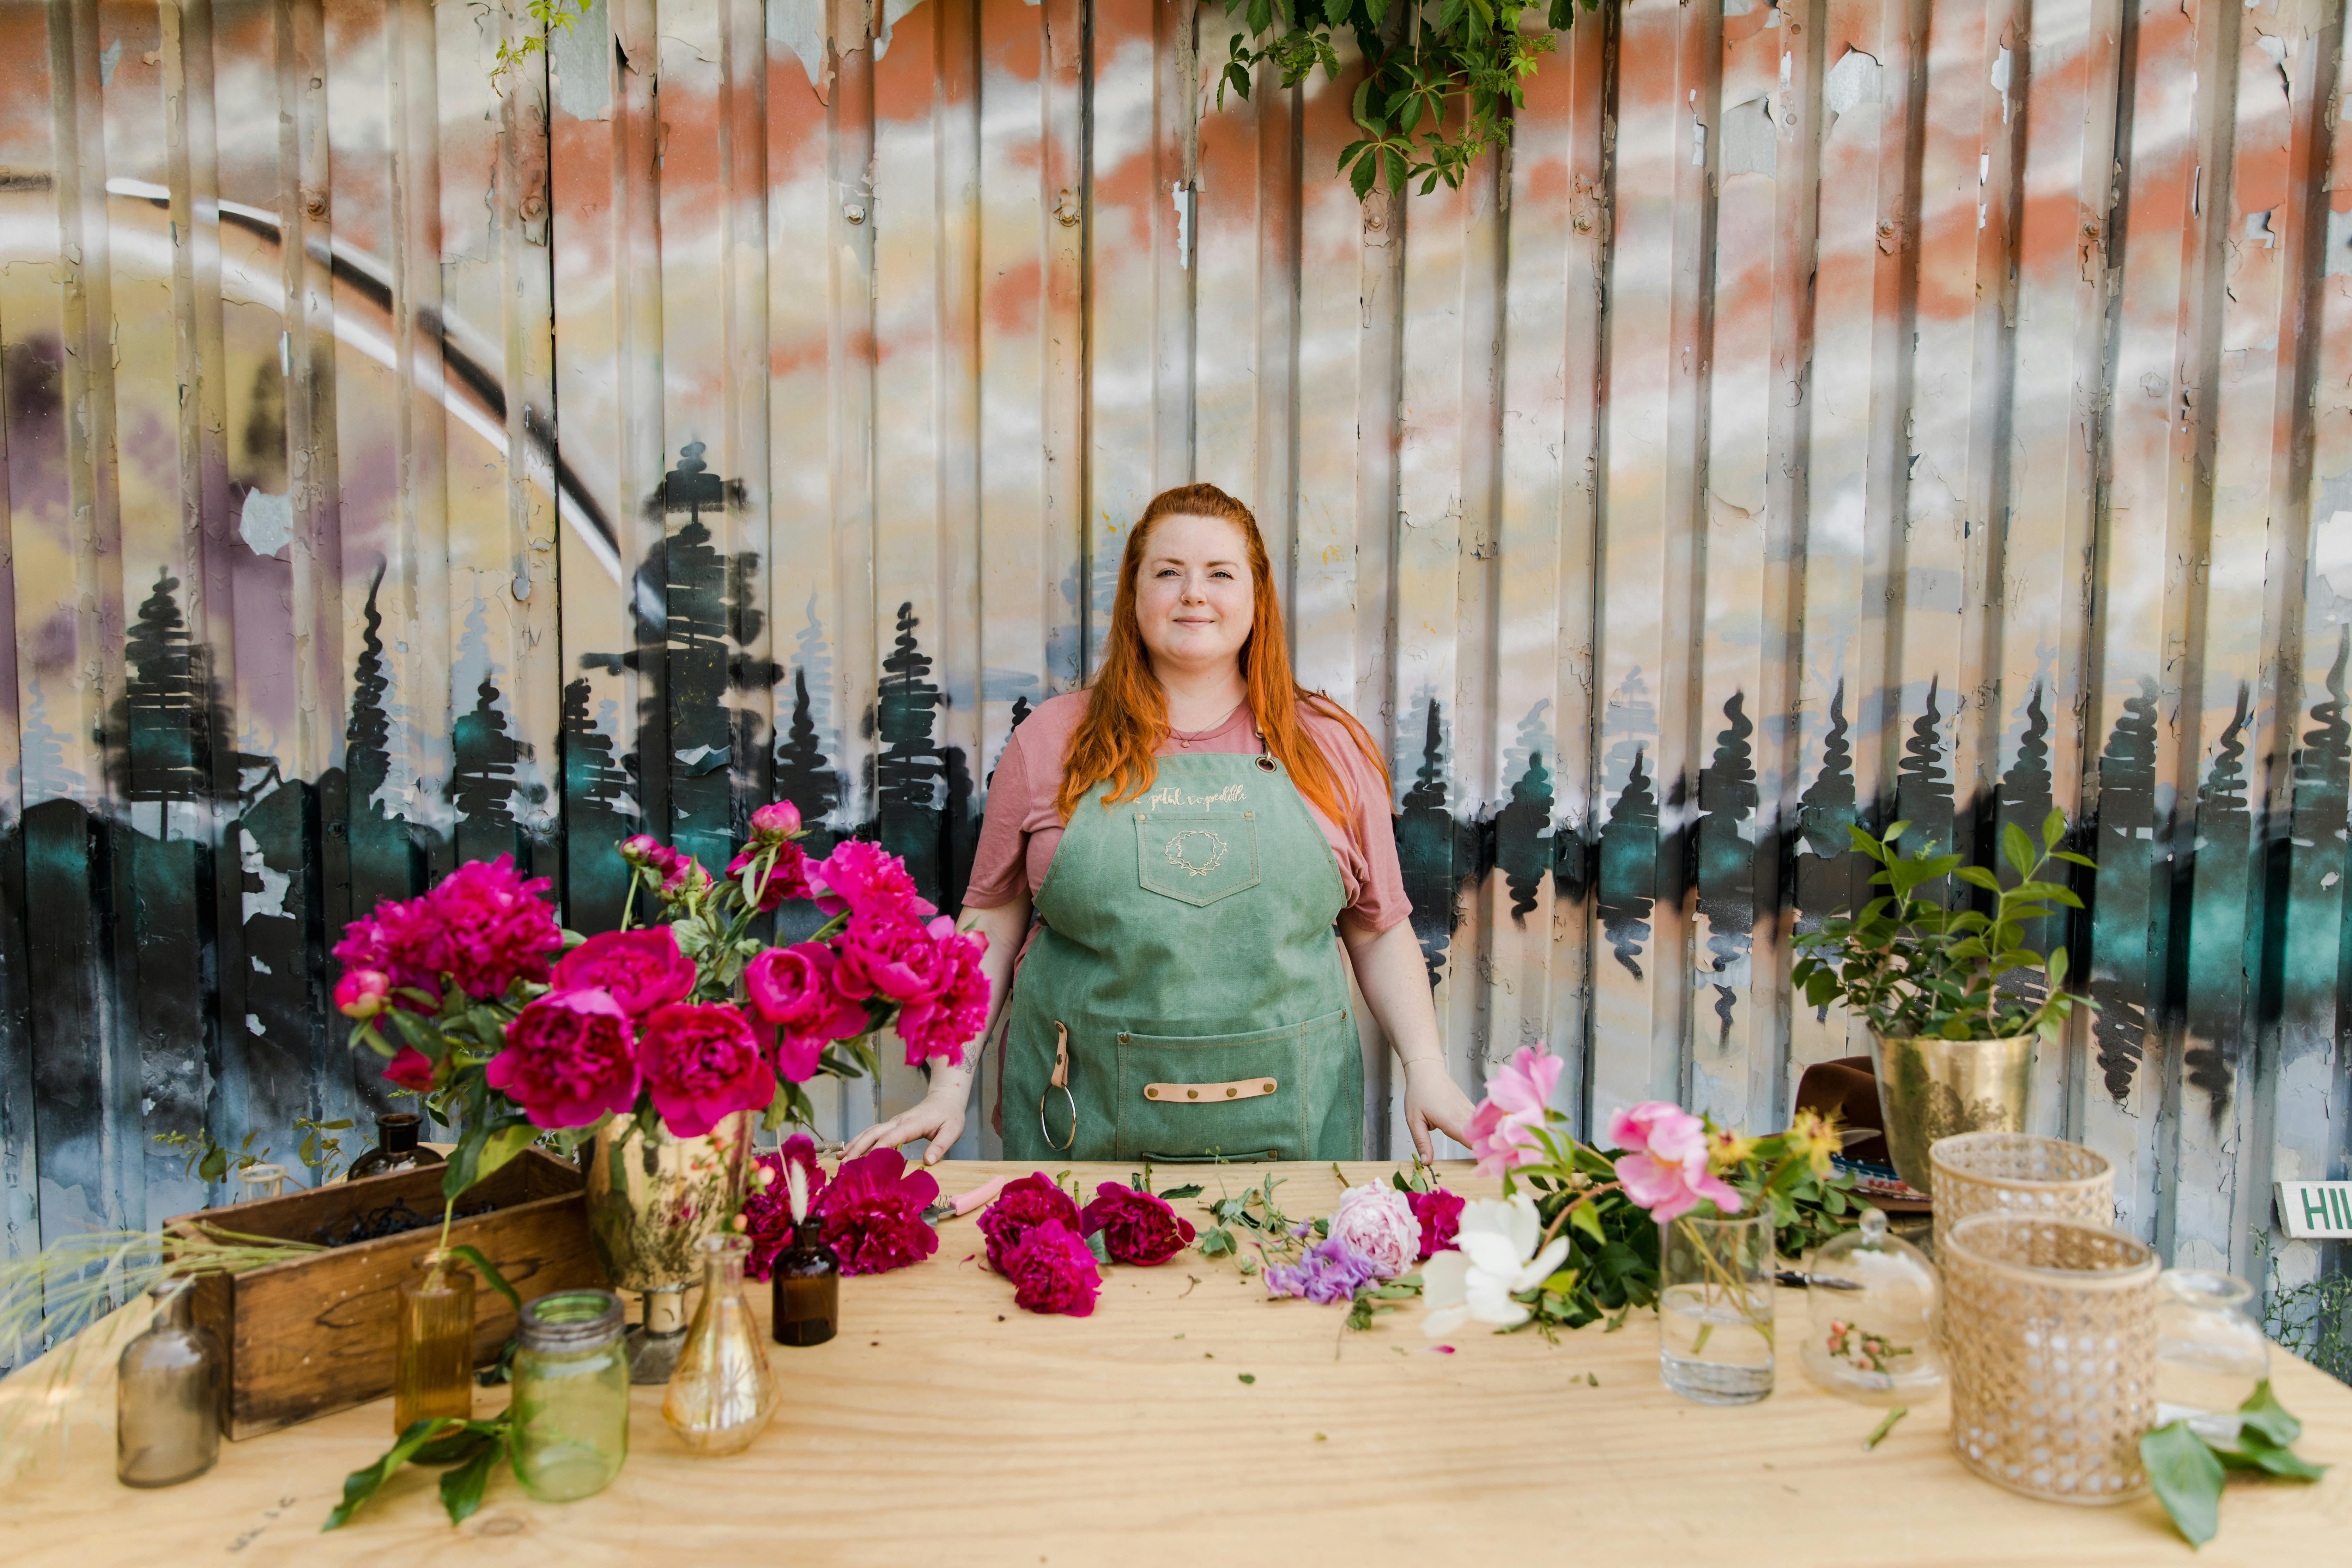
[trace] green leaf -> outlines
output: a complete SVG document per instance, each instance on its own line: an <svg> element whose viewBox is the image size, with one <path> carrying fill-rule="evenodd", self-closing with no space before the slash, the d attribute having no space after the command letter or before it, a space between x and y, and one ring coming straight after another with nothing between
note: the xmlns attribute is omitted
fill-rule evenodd
<svg viewBox="0 0 2352 1568"><path fill-rule="evenodd" d="M2053 849L2064 834L2064 819L2063 811L2054 807L2045 818L2041 827L2041 837L2045 849Z"/></svg>
<svg viewBox="0 0 2352 1568"><path fill-rule="evenodd" d="M1379 155L1376 150L1368 150L1357 162L1349 173L1349 183L1351 190L1360 203L1366 199L1379 174Z"/></svg>
<svg viewBox="0 0 2352 1568"><path fill-rule="evenodd" d="M2071 851L2056 850L2051 855L2053 858L2090 868L2096 869L2096 862L2088 857Z"/></svg>
<svg viewBox="0 0 2352 1568"><path fill-rule="evenodd" d="M429 1418L414 1423L402 1433L393 1447L371 1465L350 1473L346 1478L342 1500L329 1515L321 1531L335 1530L347 1522L358 1508L373 1497L387 1479L420 1448L454 1430L462 1430L467 1424L453 1417Z"/></svg>
<svg viewBox="0 0 2352 1568"><path fill-rule="evenodd" d="M1107 1268L1112 1262L1103 1232L1097 1230L1086 1237L1087 1243L1097 1264Z"/></svg>
<svg viewBox="0 0 2352 1568"><path fill-rule="evenodd" d="M1364 0L1365 8L1373 29L1378 29L1383 23L1390 8L1391 0Z"/></svg>
<svg viewBox="0 0 2352 1568"><path fill-rule="evenodd" d="M483 1441L467 1460L443 1475L439 1483L440 1497L452 1527L459 1525L478 1510L493 1467L505 1454L507 1444L502 1434L499 1437Z"/></svg>
<svg viewBox="0 0 2352 1568"><path fill-rule="evenodd" d="M1199 1196L1203 1189L1199 1184L1189 1184L1161 1191L1158 1195L1164 1201L1171 1202Z"/></svg>
<svg viewBox="0 0 2352 1568"><path fill-rule="evenodd" d="M1990 871L1979 867L1962 867L1957 873L1958 878L1968 884L1998 893L2001 890L1999 879Z"/></svg>
<svg viewBox="0 0 2352 1568"><path fill-rule="evenodd" d="M2284 1479L2310 1481L2321 1479L2328 1467L2302 1459L2286 1447L2275 1446L2248 1429L2242 1430L2238 1447L2212 1444L2214 1454L2225 1468L2263 1473Z"/></svg>
<svg viewBox="0 0 2352 1568"><path fill-rule="evenodd" d="M2224 1479L2223 1467L2207 1444L2184 1422L2176 1421L2143 1435L2139 1445L2142 1460L2152 1488L2180 1533L2194 1546L2202 1547L2218 1531L2218 1504Z"/></svg>
<svg viewBox="0 0 2352 1568"><path fill-rule="evenodd" d="M1607 1239L1594 1203L1580 1203L1570 1211L1569 1225L1587 1235L1595 1242L1604 1244Z"/></svg>
<svg viewBox="0 0 2352 1568"><path fill-rule="evenodd" d="M505 1298L519 1315L523 1305L516 1290L478 1248L471 1245L462 1245L450 1249L455 1254L467 1259L490 1286Z"/></svg>
<svg viewBox="0 0 2352 1568"><path fill-rule="evenodd" d="M2022 879L2031 879L2038 862L2032 845L2021 828L2013 823L2004 825L2001 834L2002 856Z"/></svg>
<svg viewBox="0 0 2352 1568"><path fill-rule="evenodd" d="M1224 80L1244 102L1249 99L1251 90L1251 79L1249 71L1238 60L1227 63L1224 73Z"/></svg>
<svg viewBox="0 0 2352 1568"><path fill-rule="evenodd" d="M2269 1381L2265 1378L2239 1407L2242 1432L2251 1434L2276 1447L2287 1447L2298 1439L2302 1431L2301 1424L2277 1400Z"/></svg>

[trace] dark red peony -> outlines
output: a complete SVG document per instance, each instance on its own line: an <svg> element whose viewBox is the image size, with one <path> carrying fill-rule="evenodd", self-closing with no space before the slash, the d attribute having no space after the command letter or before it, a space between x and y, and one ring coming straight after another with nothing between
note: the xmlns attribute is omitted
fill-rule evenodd
<svg viewBox="0 0 2352 1568"><path fill-rule="evenodd" d="M1406 1199L1421 1226L1419 1258L1424 1261L1437 1252L1456 1249L1460 1216L1464 1208L1464 1199L1442 1188L1427 1192L1406 1192Z"/></svg>
<svg viewBox="0 0 2352 1568"><path fill-rule="evenodd" d="M696 963L678 950L672 928L665 924L592 936L556 963L551 982L554 990L603 989L632 1017L639 1018L667 1003L686 1000L697 982Z"/></svg>
<svg viewBox="0 0 2352 1568"><path fill-rule="evenodd" d="M1100 1287L1100 1272L1093 1252L1085 1240L1062 1221L1051 1220L1031 1228L1006 1255L1003 1270L1014 1285L1016 1304L1028 1311L1085 1317L1093 1311Z"/></svg>
<svg viewBox="0 0 2352 1568"><path fill-rule="evenodd" d="M432 1060L413 1047L403 1047L388 1062L381 1076L400 1088L422 1093L430 1089L435 1068Z"/></svg>
<svg viewBox="0 0 2352 1568"><path fill-rule="evenodd" d="M584 1127L606 1113L625 1114L635 1106L641 1082L631 1021L612 998L601 990L548 994L527 1005L506 1028L506 1047L486 1065L487 1084L513 1100L537 1126L551 1128Z"/></svg>
<svg viewBox="0 0 2352 1568"><path fill-rule="evenodd" d="M786 839L775 845L772 862L759 886L758 908L772 912L788 899L806 899L814 893L809 879L810 860L800 845ZM758 863L766 851L760 844L746 845L730 862L725 870L728 878L741 880L747 900L759 874Z"/></svg>
<svg viewBox="0 0 2352 1568"><path fill-rule="evenodd" d="M821 1218L820 1237L835 1256L845 1276L880 1273L918 1262L932 1254L939 1246L936 1230L921 1217L924 1209L939 1197L938 1183L929 1171L918 1167L910 1171L897 1149L882 1148L841 1164L814 1206Z"/></svg>
<svg viewBox="0 0 2352 1568"><path fill-rule="evenodd" d="M770 1181L763 1187L755 1176L749 1184L742 1209L751 1250L744 1268L748 1277L758 1281L770 1279L776 1256L790 1243L794 1224L791 1215L786 1166L798 1165L805 1175L812 1214L826 1184L826 1175L815 1161L812 1139L803 1133L786 1140L779 1152L757 1156L751 1169L772 1173Z"/></svg>
<svg viewBox="0 0 2352 1568"><path fill-rule="evenodd" d="M1169 1205L1154 1194L1118 1184L1103 1183L1083 1213L1082 1233L1089 1237L1100 1232L1110 1258L1118 1263L1145 1266L1160 1264L1192 1243L1195 1233L1192 1224L1176 1215Z"/></svg>
<svg viewBox="0 0 2352 1568"><path fill-rule="evenodd" d="M825 944L810 942L769 950L755 956L746 967L743 982L754 1013L761 1022L780 1031L776 1067L791 1082L804 1082L814 1074L823 1050L830 1041L853 1037L868 1028L866 1010L839 994L835 983L835 956Z"/></svg>
<svg viewBox="0 0 2352 1568"><path fill-rule="evenodd" d="M552 888L549 878L523 879L515 869L510 855L492 860L463 863L410 908L421 903L425 929L422 965L437 974L446 974L467 994L480 1001L502 996L517 979L543 983L550 977L551 956L563 941L551 906L542 896Z"/></svg>
<svg viewBox="0 0 2352 1568"><path fill-rule="evenodd" d="M1075 1234L1081 1230L1081 1215L1074 1200L1042 1173L1034 1173L1007 1184L976 1222L984 1238L989 1266L1000 1272L1006 1272L1006 1256L1030 1230L1046 1223L1060 1222Z"/></svg>
<svg viewBox="0 0 2352 1568"><path fill-rule="evenodd" d="M901 859L869 841L851 839L837 844L825 860L812 867L814 877L826 890L815 900L820 909L832 915L848 910L854 916L884 924L914 925L937 914L937 909L920 897Z"/></svg>
<svg viewBox="0 0 2352 1568"><path fill-rule="evenodd" d="M677 1137L698 1137L736 1112L765 1109L774 1099L777 1082L749 1021L731 1005L672 1003L656 1009L646 1021L639 1051L646 1084L666 1127Z"/></svg>

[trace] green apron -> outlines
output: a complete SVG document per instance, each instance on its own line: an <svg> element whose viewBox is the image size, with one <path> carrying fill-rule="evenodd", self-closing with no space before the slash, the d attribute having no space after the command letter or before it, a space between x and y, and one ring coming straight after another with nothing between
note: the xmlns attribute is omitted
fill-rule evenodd
<svg viewBox="0 0 2352 1568"><path fill-rule="evenodd" d="M1100 783L1077 805L1034 901L1042 924L1021 963L1012 999L1003 1080L1003 1150L1009 1160L1175 1161L1360 1159L1363 1112L1362 1068L1334 924L1346 899L1332 850L1297 789L1272 756L1196 752L1156 758L1156 782L1139 796L1105 809Z"/></svg>

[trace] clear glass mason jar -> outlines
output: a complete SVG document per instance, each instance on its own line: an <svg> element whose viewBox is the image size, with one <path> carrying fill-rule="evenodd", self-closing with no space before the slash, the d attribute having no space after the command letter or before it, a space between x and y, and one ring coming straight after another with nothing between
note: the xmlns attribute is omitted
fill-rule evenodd
<svg viewBox="0 0 2352 1568"><path fill-rule="evenodd" d="M1773 1226L1768 1214L1710 1219L1689 1214L1661 1224L1661 1374L1665 1386L1684 1397L1704 1404L1738 1405L1761 1401L1774 1386L1775 1254Z"/></svg>
<svg viewBox="0 0 2352 1568"><path fill-rule="evenodd" d="M118 1479L128 1487L153 1488L173 1485L205 1474L217 1460L220 1438L218 1406L224 1357L217 1336L193 1320L194 1282L184 1278L159 1281L148 1293L157 1307L152 1323L125 1347L118 1363Z"/></svg>
<svg viewBox="0 0 2352 1568"><path fill-rule="evenodd" d="M458 1254L434 1249L420 1257L400 1285L397 1302L394 1426L395 1437L417 1421L431 1418L470 1419L472 1413L476 1278L469 1265Z"/></svg>
<svg viewBox="0 0 2352 1568"><path fill-rule="evenodd" d="M514 1473L527 1493L543 1501L571 1501L600 1491L618 1474L626 1458L630 1396L628 1359L623 1344L624 1317L619 1298L606 1289L554 1292L525 1304L520 1313L518 1347L512 1364L511 1456Z"/></svg>
<svg viewBox="0 0 2352 1568"><path fill-rule="evenodd" d="M2226 1273L2175 1268L2161 1274L2157 1321L2158 1340L2157 1388L2158 1426L2186 1419L2200 1435L2221 1441L2234 1441L2240 1426L2239 1407L2269 1373L2269 1341L2250 1310L2253 1289L2247 1281Z"/></svg>

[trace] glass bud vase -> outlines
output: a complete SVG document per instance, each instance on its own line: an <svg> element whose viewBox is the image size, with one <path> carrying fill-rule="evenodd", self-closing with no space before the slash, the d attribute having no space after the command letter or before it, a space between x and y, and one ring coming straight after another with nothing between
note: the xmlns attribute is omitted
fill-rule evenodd
<svg viewBox="0 0 2352 1568"><path fill-rule="evenodd" d="M118 1479L133 1488L160 1488L188 1480L207 1472L217 1460L220 1438L218 1406L224 1356L216 1335L193 1320L194 1281L180 1279L160 1281L149 1292L157 1308L152 1323L125 1348L118 1363Z"/></svg>
<svg viewBox="0 0 2352 1568"><path fill-rule="evenodd" d="M2158 1310L2157 1421L2159 1426L2184 1419L2201 1436L2221 1442L2235 1442L2240 1426L2239 1407L2269 1373L2269 1341L2249 1308L2253 1289L2247 1281L2226 1273L2175 1268L2160 1275Z"/></svg>
<svg viewBox="0 0 2352 1568"><path fill-rule="evenodd" d="M834 1339L837 1329L839 1274L838 1260L820 1238L818 1221L807 1218L796 1224L792 1243L776 1258L772 1277L772 1338L780 1344L807 1348Z"/></svg>
<svg viewBox="0 0 2352 1568"><path fill-rule="evenodd" d="M775 1394L761 1336L741 1292L742 1274L750 1243L741 1235L725 1231L704 1238L699 1244L704 1264L702 1297L668 1384L663 1405L664 1419L690 1452L702 1457L731 1454L748 1447L764 1427L772 1414Z"/></svg>
<svg viewBox="0 0 2352 1568"><path fill-rule="evenodd" d="M396 1357L394 1395L394 1429L395 1437L417 1421L432 1418L470 1419L472 1412L472 1377L476 1280L470 1267L456 1253L435 1249L420 1257L400 1286L396 1311Z"/></svg>
<svg viewBox="0 0 2352 1568"><path fill-rule="evenodd" d="M543 1501L570 1501L599 1492L617 1475L626 1458L630 1394L629 1364L623 1341L624 1321L619 1297L605 1289L555 1292L525 1304L520 1314L513 1369L512 1468L528 1494Z"/></svg>
<svg viewBox="0 0 2352 1568"><path fill-rule="evenodd" d="M1665 1386L1685 1398L1704 1404L1738 1405L1759 1401L1771 1394L1774 1379L1775 1235L1768 1215L1712 1219L1688 1214L1661 1225L1661 1373Z"/></svg>
<svg viewBox="0 0 2352 1568"><path fill-rule="evenodd" d="M419 1146L421 1119L416 1112L386 1112L377 1117L377 1145L354 1161L345 1180L354 1180L445 1163L445 1156L436 1151Z"/></svg>

